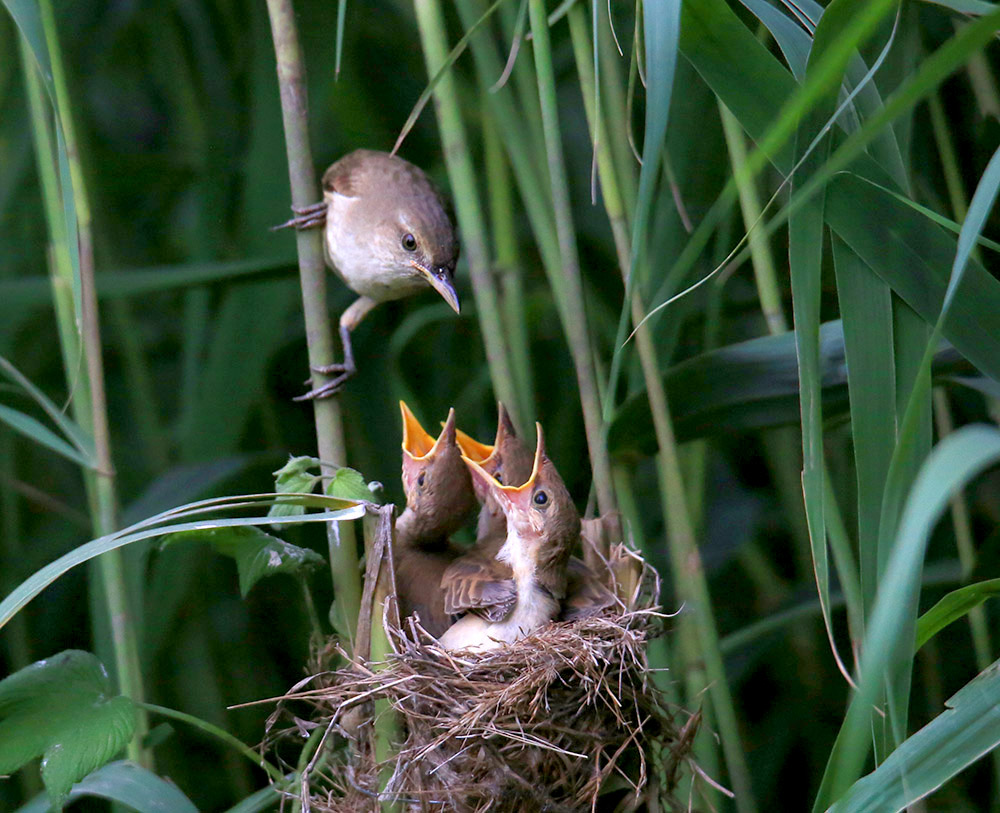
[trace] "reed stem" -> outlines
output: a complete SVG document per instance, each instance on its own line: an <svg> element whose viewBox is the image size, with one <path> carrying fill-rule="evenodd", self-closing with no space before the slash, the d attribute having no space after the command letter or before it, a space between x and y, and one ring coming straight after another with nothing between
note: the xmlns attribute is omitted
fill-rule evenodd
<svg viewBox="0 0 1000 813"><path fill-rule="evenodd" d="M467 257L478 316L492 381L497 397L507 405L516 426L523 430L525 421L510 365L508 347L495 284L490 271L487 229L477 186L454 76L448 71L434 89L435 106L445 161L455 198L456 213L462 236L463 250ZM429 77L436 75L446 61L449 51L443 13L439 0L415 0L414 6Z"/></svg>
<svg viewBox="0 0 1000 813"><path fill-rule="evenodd" d="M564 325L575 367L591 464L597 496L598 512L603 513L615 507L610 461L602 430L602 409L596 379L591 345L587 330L587 320L575 231L572 218L558 115L552 52L544 0L529 0L529 13L550 183L561 262L562 273L565 283Z"/></svg>
<svg viewBox="0 0 1000 813"><path fill-rule="evenodd" d="M317 202L319 194L308 135L308 106L304 65L291 0L266 0L275 49L293 207L303 207ZM334 344L326 297L326 273L319 230L296 231L296 237L309 365L311 369L332 364L334 360ZM354 527L348 523L330 523L327 532L331 574L335 592L336 627L347 640L356 628L361 591ZM319 458L339 466L346 463L346 450L340 404L336 397L313 401L318 453ZM331 378L312 372L313 386L321 386Z"/></svg>
<svg viewBox="0 0 1000 813"><path fill-rule="evenodd" d="M118 528L118 508L108 418L95 279L91 215L78 142L73 121L72 104L51 0L40 0L38 6L51 67L55 99L57 132L61 132L68 165L76 220L79 273L78 335L67 311L61 317L61 338L69 342L63 349L71 392L78 381L85 381L74 400L74 415L82 430L92 437L95 451L94 470L84 470L90 498L92 528L97 537L111 533ZM121 692L140 704L144 697L136 629L126 585L123 553L117 550L98 558L96 567L102 581L117 680ZM55 158L40 85L33 68L29 69L25 59L32 107L38 160L50 226L64 219L54 165ZM69 232L61 224L53 229L51 237L64 245L56 251L53 267L58 279L57 288L72 292L74 272ZM152 766L151 755L141 744L148 729L148 717L141 708L137 713L135 735L127 746L128 757L148 768ZM84 376L76 376L81 353Z"/></svg>
<svg viewBox="0 0 1000 813"><path fill-rule="evenodd" d="M680 459L667 399L649 326L644 326L636 332L635 340L659 449L657 460L662 510L668 533L668 541L677 593L690 611L681 616L679 641L683 661L687 699L693 702L708 685L739 810L754 810L748 770L742 748L734 705L727 681L705 573L702 567L681 470ZM604 203L611 223L622 280L626 286L631 261L629 232L603 114L596 104L593 63L588 46L590 40L582 8L574 6L568 16L585 108L597 154L597 165ZM644 313L638 290L634 290L629 304L634 325L641 323Z"/></svg>

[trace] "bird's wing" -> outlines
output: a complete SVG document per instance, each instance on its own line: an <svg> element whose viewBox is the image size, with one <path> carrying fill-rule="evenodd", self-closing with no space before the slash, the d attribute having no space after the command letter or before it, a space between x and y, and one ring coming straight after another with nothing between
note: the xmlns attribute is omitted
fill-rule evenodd
<svg viewBox="0 0 1000 813"><path fill-rule="evenodd" d="M441 582L446 612L453 615L468 612L475 612L493 622L500 621L510 613L516 603L517 594L510 567L475 550L451 563L442 577Z"/></svg>
<svg viewBox="0 0 1000 813"><path fill-rule="evenodd" d="M363 166L363 161L366 151L356 150L338 160L327 169L322 178L322 187L325 192L333 192L348 197L354 197L360 192L358 188L362 180L359 174Z"/></svg>
<svg viewBox="0 0 1000 813"><path fill-rule="evenodd" d="M594 615L616 603L615 595L604 586L593 571L582 560L571 556L567 568L567 594L559 619L569 621Z"/></svg>

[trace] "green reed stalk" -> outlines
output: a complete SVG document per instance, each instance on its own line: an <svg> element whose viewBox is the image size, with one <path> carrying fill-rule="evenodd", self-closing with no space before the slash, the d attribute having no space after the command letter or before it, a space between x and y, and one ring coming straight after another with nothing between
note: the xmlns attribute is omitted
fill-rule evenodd
<svg viewBox="0 0 1000 813"><path fill-rule="evenodd" d="M434 90L436 111L444 156L455 199L455 207L470 272L480 325L493 385L498 398L507 405L517 426L523 429L526 416L521 414L521 403L511 370L508 348L495 285L490 270L487 229L477 186L454 76L449 71L441 79ZM439 0L417 0L414 4L428 75L435 76L446 61L449 52L442 8Z"/></svg>
<svg viewBox="0 0 1000 813"><path fill-rule="evenodd" d="M483 120L484 151L490 206L490 215L494 245L495 267L500 277L503 294L502 301L502 313L508 337L513 373L517 382L517 392L521 402L521 416L530 424L535 417L529 334L526 319L526 305L524 293L523 271L518 252L514 207L514 198L509 169L496 126L488 109L484 109Z"/></svg>
<svg viewBox="0 0 1000 813"><path fill-rule="evenodd" d="M293 207L302 207L315 203L320 198L308 135L308 106L304 66L291 0L266 0L275 49ZM319 230L296 231L305 326L310 369L334 363L334 342L326 299L326 273ZM338 628L347 638L356 628L360 599L360 582L354 529L352 523L330 523L327 531L330 565L334 588ZM336 397L313 401L318 451L320 459L342 466L347 458L340 404ZM313 385L320 386L331 378L313 372Z"/></svg>
<svg viewBox="0 0 1000 813"><path fill-rule="evenodd" d="M680 458L667 399L649 325L637 330L635 339L659 448L657 460L663 516L668 530L668 540L677 592L691 611L681 616L679 633L688 701L693 701L708 686L738 807L742 812L755 810L749 776L740 740L735 708L727 680L706 577L701 562L681 471ZM591 40L582 8L576 5L568 13L571 34L585 109L595 144L598 171L604 203L612 228L623 285L627 279L631 261L629 227L610 149L603 112L596 105L593 63L590 48ZM634 324L639 324L644 314L638 291L634 289L630 305Z"/></svg>
<svg viewBox="0 0 1000 813"><path fill-rule="evenodd" d="M71 342L63 347L63 358L69 361L68 379L72 391L79 380L87 382L74 400L76 418L82 429L94 439L95 469L84 473L91 499L91 520L96 536L113 532L118 527L118 508L108 420L95 279L91 217L78 142L73 122L72 105L51 0L39 0L39 10L52 72L57 121L64 139L77 221L80 304L78 345L75 329L68 324L72 311L63 313L61 339L73 335ZM118 683L122 692L137 702L142 702L144 697L136 630L127 592L122 552L114 551L97 559L97 568L102 581ZM43 195L47 198L46 211L51 223L63 218L59 189L55 181L54 156L39 83L34 86L33 118L39 166L48 163L50 175L43 170ZM64 228L52 234L54 243L58 235L65 248L58 251L53 267L61 288L67 293L73 290L73 272L68 236ZM136 734L127 747L128 757L150 767L152 757L141 745L148 728L148 717L141 709L137 714ZM82 353L83 376L77 377L78 353Z"/></svg>
<svg viewBox="0 0 1000 813"><path fill-rule="evenodd" d="M575 366L587 439L597 496L598 510L603 513L615 507L610 461L602 430L602 408L597 386L591 345L587 330L587 320L575 231L572 218L561 138L551 45L544 0L529 0L529 14L546 149L551 190L566 295L564 324Z"/></svg>

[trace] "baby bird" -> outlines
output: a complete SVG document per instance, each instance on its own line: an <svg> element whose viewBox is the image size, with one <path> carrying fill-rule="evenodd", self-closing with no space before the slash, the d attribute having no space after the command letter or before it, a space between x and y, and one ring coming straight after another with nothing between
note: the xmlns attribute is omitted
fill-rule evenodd
<svg viewBox="0 0 1000 813"><path fill-rule="evenodd" d="M449 627L453 618L445 611L443 594L440 585L445 569L464 551L451 543L449 536L463 526L477 506L469 474L456 443L455 413L452 409L439 437L434 440L423 428L405 403L400 401L403 424L403 448L402 481L408 505L397 521L394 554L400 617L405 617L416 611L423 627L437 638Z"/></svg>
<svg viewBox="0 0 1000 813"><path fill-rule="evenodd" d="M493 618L505 616L515 602L515 591L509 566L497 559L497 554L507 538L507 521L502 508L490 489L474 476L472 485L482 506L479 515L476 548L457 560L445 571L442 581L445 611L454 615L472 611ZM533 463L532 453L517 435L504 406L501 402L498 406L498 423L494 445L482 444L459 429L455 436L464 457L477 463L499 483L516 486L524 483L530 475ZM559 620L572 620L593 615L616 603L615 597L596 574L608 570L603 562L595 561L591 567L575 556L571 556L567 568L567 593L559 612ZM594 526L602 524L602 519L582 520L582 540L585 558Z"/></svg>
<svg viewBox="0 0 1000 813"><path fill-rule="evenodd" d="M536 424L538 438L532 471L527 481L521 486L501 485L476 462L463 457L472 477L498 502L507 520L507 536L495 558L511 568L514 596L508 611L500 617L470 613L462 617L441 636L440 643L444 649L486 651L517 640L557 617L566 592L566 571L572 545L578 540L581 528L579 515L561 477L546 454L541 426Z"/></svg>
<svg viewBox="0 0 1000 813"><path fill-rule="evenodd" d="M341 316L339 326L344 361L314 370L337 377L298 399L330 397L356 372L350 334L376 304L412 295L430 286L458 313L460 305L453 281L459 250L455 229L444 199L424 172L406 160L383 152L359 149L344 156L328 168L322 179L323 201L295 211L298 216L276 228L292 227L303 229L324 226L324 252L327 263L359 297Z"/></svg>

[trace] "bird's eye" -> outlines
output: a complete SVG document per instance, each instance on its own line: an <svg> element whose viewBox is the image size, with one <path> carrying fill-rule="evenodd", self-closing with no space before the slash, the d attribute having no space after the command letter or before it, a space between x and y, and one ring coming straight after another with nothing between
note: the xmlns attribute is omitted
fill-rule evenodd
<svg viewBox="0 0 1000 813"><path fill-rule="evenodd" d="M417 241L413 234L407 233L403 235L401 243L404 249L408 251L415 251L417 246Z"/></svg>
<svg viewBox="0 0 1000 813"><path fill-rule="evenodd" d="M494 473L494 478L499 484L503 485L502 473L501 469L497 469Z"/></svg>
<svg viewBox="0 0 1000 813"><path fill-rule="evenodd" d="M417 484L419 487L423 487L425 482L425 472L421 471L417 479Z"/></svg>
<svg viewBox="0 0 1000 813"><path fill-rule="evenodd" d="M545 491L541 490L535 493L533 499L534 503L538 506L545 506L548 502L548 497Z"/></svg>

